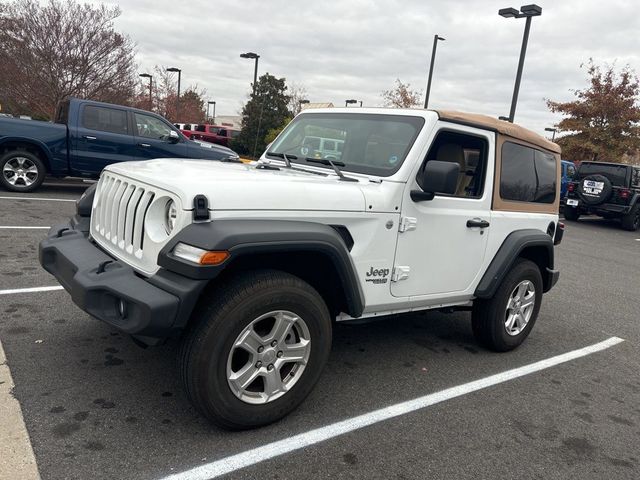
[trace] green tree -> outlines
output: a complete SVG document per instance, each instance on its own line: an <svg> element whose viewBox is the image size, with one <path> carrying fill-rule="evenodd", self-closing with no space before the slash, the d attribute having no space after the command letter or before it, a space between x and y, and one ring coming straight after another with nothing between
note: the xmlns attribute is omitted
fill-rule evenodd
<svg viewBox="0 0 640 480"><path fill-rule="evenodd" d="M257 157L263 152L267 144L266 137L269 132L282 126L290 114L288 108L290 97L286 94L287 88L284 78L277 78L267 73L259 78L256 86L255 93L251 94L249 101L244 106L242 112L242 131L231 147L239 153Z"/></svg>
<svg viewBox="0 0 640 480"><path fill-rule="evenodd" d="M556 141L563 148L563 156L576 160L622 162L626 156L635 154L640 148L640 107L638 103L640 88L638 78L629 66L624 67L620 72L616 72L613 66L599 67L590 60L586 67L589 78L589 88L574 91L576 100L568 102L558 102L547 100L548 108L555 113L562 113L565 117L557 124L558 132L568 132Z"/></svg>
<svg viewBox="0 0 640 480"><path fill-rule="evenodd" d="M121 13L119 8L100 5L78 4L71 0L50 0L46 3L35 0L16 0L10 3L0 4L0 99L14 113L25 113L39 118L52 119L59 102L69 96L126 104L133 100L138 77L134 60L134 44L128 37L117 32L114 27L114 21Z"/></svg>

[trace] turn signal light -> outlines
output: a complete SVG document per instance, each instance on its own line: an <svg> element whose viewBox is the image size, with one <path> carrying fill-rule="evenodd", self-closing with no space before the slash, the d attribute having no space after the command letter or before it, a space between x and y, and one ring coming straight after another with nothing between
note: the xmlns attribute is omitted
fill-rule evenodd
<svg viewBox="0 0 640 480"><path fill-rule="evenodd" d="M186 260L192 263L203 265L219 265L229 258L230 255L228 251L209 251L183 243L178 243L173 250L173 255L184 260Z"/></svg>

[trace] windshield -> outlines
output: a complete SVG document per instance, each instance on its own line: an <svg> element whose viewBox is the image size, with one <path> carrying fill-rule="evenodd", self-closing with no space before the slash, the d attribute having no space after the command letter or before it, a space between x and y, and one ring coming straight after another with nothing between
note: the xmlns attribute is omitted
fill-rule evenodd
<svg viewBox="0 0 640 480"><path fill-rule="evenodd" d="M287 154L292 163L322 166L316 163L307 162L306 158L317 159L326 159L343 163L342 170L378 176L389 176L398 171L424 123L424 119L420 117L378 114L310 113L301 115L292 121L269 149L269 153ZM278 158L267 154L267 157ZM333 168L329 165L323 168Z"/></svg>
<svg viewBox="0 0 640 480"><path fill-rule="evenodd" d="M614 186L626 186L627 182L627 177L628 167L624 165L583 162L580 166L578 172L578 176L580 180L589 175L599 174L608 178Z"/></svg>

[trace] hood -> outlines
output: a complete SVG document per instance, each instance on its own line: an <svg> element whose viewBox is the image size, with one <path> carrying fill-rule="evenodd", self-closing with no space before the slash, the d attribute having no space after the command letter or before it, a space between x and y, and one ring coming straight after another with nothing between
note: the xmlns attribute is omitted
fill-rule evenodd
<svg viewBox="0 0 640 480"><path fill-rule="evenodd" d="M191 209L195 195L203 194L208 197L210 210L306 210L329 211L365 211L365 198L361 187L369 181L361 180L357 182L341 182L332 172L328 175L312 173L282 167L278 170L256 169L254 164L245 164L204 160L168 159L158 159L145 161L127 162L108 165L105 170L169 191L180 197L183 208Z"/></svg>
<svg viewBox="0 0 640 480"><path fill-rule="evenodd" d="M201 140L193 139L189 139L195 144L195 146L203 148L220 152L229 155L229 157L234 157L239 158L238 154L229 148L224 146L207 142Z"/></svg>

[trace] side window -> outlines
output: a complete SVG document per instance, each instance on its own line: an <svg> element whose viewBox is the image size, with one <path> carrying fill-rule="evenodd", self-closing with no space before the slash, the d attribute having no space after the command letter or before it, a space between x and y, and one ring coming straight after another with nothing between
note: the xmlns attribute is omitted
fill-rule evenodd
<svg viewBox="0 0 640 480"><path fill-rule="evenodd" d="M98 106L88 105L83 108L81 124L85 128L93 130L119 134L128 134L127 112L124 110Z"/></svg>
<svg viewBox="0 0 640 480"><path fill-rule="evenodd" d="M161 139L167 138L172 129L160 119L145 114L135 113L135 123L137 128L138 136L144 137L146 138Z"/></svg>
<svg viewBox="0 0 640 480"><path fill-rule="evenodd" d="M574 178L576 171L575 167L571 165L570 165L568 166L567 167L567 171L566 175L571 179Z"/></svg>
<svg viewBox="0 0 640 480"><path fill-rule="evenodd" d="M196 125L194 129L195 131L202 132L206 132L206 125Z"/></svg>
<svg viewBox="0 0 640 480"><path fill-rule="evenodd" d="M554 203L556 196L556 158L552 155L533 148L510 142L505 142L502 148L501 159L500 197L505 200L538 203Z"/></svg>
<svg viewBox="0 0 640 480"><path fill-rule="evenodd" d="M226 129L220 128L217 134L219 136L225 137L227 136L227 132Z"/></svg>
<svg viewBox="0 0 640 480"><path fill-rule="evenodd" d="M487 141L482 137L443 130L439 132L430 148L417 176L419 185L422 178L422 173L427 163L431 160L443 161L457 163L459 167L458 183L455 197L479 198L483 193L487 163L488 147Z"/></svg>
<svg viewBox="0 0 640 480"><path fill-rule="evenodd" d="M640 168L634 168L632 171L632 186L635 188L640 188Z"/></svg>

